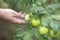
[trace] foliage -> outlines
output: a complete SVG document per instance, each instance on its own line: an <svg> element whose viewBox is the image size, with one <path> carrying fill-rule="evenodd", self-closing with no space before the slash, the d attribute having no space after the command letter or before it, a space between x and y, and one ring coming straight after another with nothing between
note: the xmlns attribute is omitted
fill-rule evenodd
<svg viewBox="0 0 60 40"><path fill-rule="evenodd" d="M32 15L29 15L30 18L30 20L29 20L27 25L23 25L23 26L22 25L15 25L16 28L16 32L13 37L14 38L14 40L60 40L59 34L60 35L60 3L59 2L60 2L60 0L3 0L5 2L9 4L9 8L12 8L13 10L16 10L18 13L19 11L25 12L26 14L32 14ZM41 22L40 25L36 27L33 27L33 25L31 24L31 21L33 17L34 19L39 19ZM40 27L45 27L48 28L48 33L44 35L41 35L39 31L40 29L39 29ZM53 30L52 34L54 32L54 35L56 35L56 37L53 38L53 37L51 37L51 35L50 35L50 30ZM37 23L36 23L37 24ZM43 33L44 33L44 32ZM52 35L53 35L53 34Z"/></svg>

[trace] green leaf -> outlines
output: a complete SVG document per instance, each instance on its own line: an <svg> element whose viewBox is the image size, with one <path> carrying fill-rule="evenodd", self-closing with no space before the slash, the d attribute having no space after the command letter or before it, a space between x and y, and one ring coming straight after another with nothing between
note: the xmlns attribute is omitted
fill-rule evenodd
<svg viewBox="0 0 60 40"><path fill-rule="evenodd" d="M60 20L60 15L51 15L52 18L56 20Z"/></svg>
<svg viewBox="0 0 60 40"><path fill-rule="evenodd" d="M26 34L23 38L23 40L32 40L31 35L32 34Z"/></svg>
<svg viewBox="0 0 60 40"><path fill-rule="evenodd" d="M22 37L26 35L26 33L23 29L19 28L18 28L15 33L14 37Z"/></svg>
<svg viewBox="0 0 60 40"><path fill-rule="evenodd" d="M60 5L59 7L60 3L55 3L57 4L51 4L46 6L46 10L50 13L55 14L54 12L58 9L60 9Z"/></svg>
<svg viewBox="0 0 60 40"><path fill-rule="evenodd" d="M22 38L13 38L13 40L22 40Z"/></svg>
<svg viewBox="0 0 60 40"><path fill-rule="evenodd" d="M26 35L26 32L17 32L19 33L13 36L16 37L24 37L22 36Z"/></svg>
<svg viewBox="0 0 60 40"><path fill-rule="evenodd" d="M38 12L40 14L46 14L47 12L43 7L33 6L30 11L34 12Z"/></svg>
<svg viewBox="0 0 60 40"><path fill-rule="evenodd" d="M49 16L45 17L42 17L41 19L42 23L41 24L45 26L48 26L50 21L48 17Z"/></svg>
<svg viewBox="0 0 60 40"><path fill-rule="evenodd" d="M56 32L58 32L60 28L60 26L58 22L56 21L51 21L50 23L50 27Z"/></svg>
<svg viewBox="0 0 60 40"><path fill-rule="evenodd" d="M56 3L54 4L47 5L47 7L45 8L52 9L53 11L60 8L60 5L59 7L60 3Z"/></svg>
<svg viewBox="0 0 60 40"><path fill-rule="evenodd" d="M45 4L46 0L38 0L43 4Z"/></svg>
<svg viewBox="0 0 60 40"><path fill-rule="evenodd" d="M33 35L37 38L40 38L40 36L38 28L33 28L32 31L33 31Z"/></svg>

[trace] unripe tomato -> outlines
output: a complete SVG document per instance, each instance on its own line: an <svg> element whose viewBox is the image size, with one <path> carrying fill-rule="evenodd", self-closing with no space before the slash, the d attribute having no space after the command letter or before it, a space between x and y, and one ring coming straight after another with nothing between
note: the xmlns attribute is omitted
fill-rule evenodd
<svg viewBox="0 0 60 40"><path fill-rule="evenodd" d="M60 31L58 31L56 35L55 36L55 37L60 36Z"/></svg>
<svg viewBox="0 0 60 40"><path fill-rule="evenodd" d="M35 18L31 19L31 22L32 26L36 27L40 25L40 20L38 19L33 19Z"/></svg>
<svg viewBox="0 0 60 40"><path fill-rule="evenodd" d="M41 2L37 1L36 4L36 5L41 6Z"/></svg>
<svg viewBox="0 0 60 40"><path fill-rule="evenodd" d="M50 30L50 35L53 39L55 36L54 31L52 30Z"/></svg>
<svg viewBox="0 0 60 40"><path fill-rule="evenodd" d="M38 6L35 4L33 4L33 6Z"/></svg>
<svg viewBox="0 0 60 40"><path fill-rule="evenodd" d="M31 20L30 19L29 14L26 14L24 19L27 21Z"/></svg>
<svg viewBox="0 0 60 40"><path fill-rule="evenodd" d="M42 34L43 35L48 33L48 28L44 27L40 27L39 30L40 34Z"/></svg>

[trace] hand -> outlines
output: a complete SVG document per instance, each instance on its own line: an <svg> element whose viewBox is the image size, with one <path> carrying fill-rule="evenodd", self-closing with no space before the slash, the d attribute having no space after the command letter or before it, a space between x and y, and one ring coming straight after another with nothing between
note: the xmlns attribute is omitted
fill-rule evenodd
<svg viewBox="0 0 60 40"><path fill-rule="evenodd" d="M23 12L18 13L15 11L11 9L0 9L0 18L1 18L8 21L13 23L24 24L26 23L24 19L22 18L24 18L24 14L21 13Z"/></svg>

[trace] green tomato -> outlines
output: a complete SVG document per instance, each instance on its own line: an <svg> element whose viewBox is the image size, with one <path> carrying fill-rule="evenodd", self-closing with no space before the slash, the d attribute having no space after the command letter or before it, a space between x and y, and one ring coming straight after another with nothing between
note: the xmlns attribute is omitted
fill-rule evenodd
<svg viewBox="0 0 60 40"><path fill-rule="evenodd" d="M48 33L48 28L44 27L40 27L39 30L40 34L42 34L43 35Z"/></svg>
<svg viewBox="0 0 60 40"><path fill-rule="evenodd" d="M30 19L29 14L26 14L24 19L27 21L31 20Z"/></svg>
<svg viewBox="0 0 60 40"><path fill-rule="evenodd" d="M35 18L31 19L32 26L36 27L40 25L40 20L38 19L33 19Z"/></svg>
<svg viewBox="0 0 60 40"><path fill-rule="evenodd" d="M37 1L39 2L36 2L36 5L41 6L41 2Z"/></svg>
<svg viewBox="0 0 60 40"><path fill-rule="evenodd" d="M50 30L50 36L53 38L57 37L58 34L55 35L53 30Z"/></svg>
<svg viewBox="0 0 60 40"><path fill-rule="evenodd" d="M33 6L38 6L35 4L33 4Z"/></svg>
<svg viewBox="0 0 60 40"><path fill-rule="evenodd" d="M56 37L60 35L60 31L59 30L55 36L56 36Z"/></svg>

